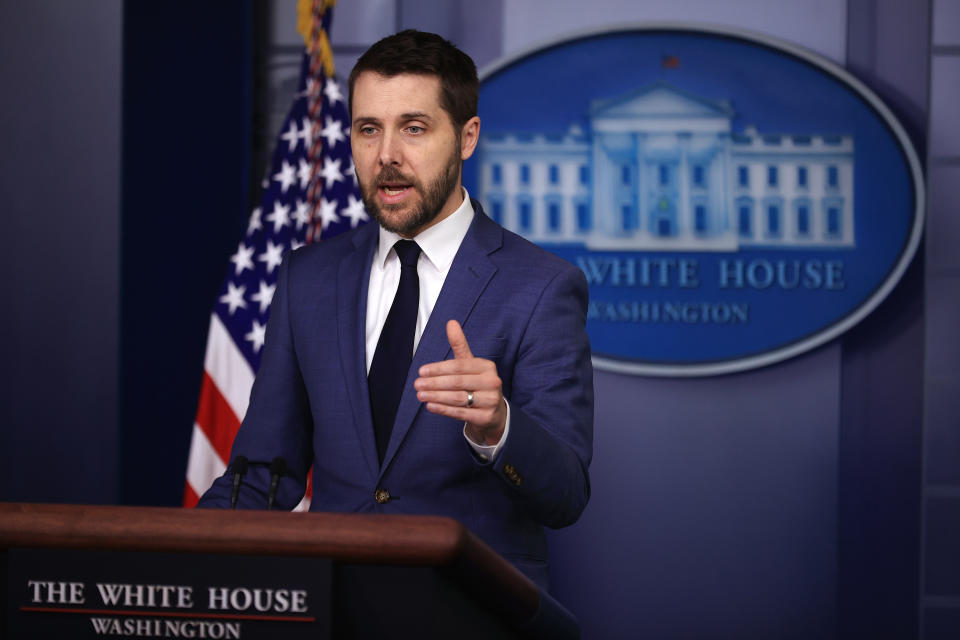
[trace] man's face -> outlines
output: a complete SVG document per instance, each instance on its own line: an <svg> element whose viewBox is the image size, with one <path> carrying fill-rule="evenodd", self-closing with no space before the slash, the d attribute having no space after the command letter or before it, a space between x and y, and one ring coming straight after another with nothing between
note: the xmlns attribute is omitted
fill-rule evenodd
<svg viewBox="0 0 960 640"><path fill-rule="evenodd" d="M405 74L389 77L367 71L357 77L353 90L351 142L355 167L365 206L383 227L409 238L448 216L461 205L461 162L473 153L479 129L479 118L473 118L459 132L455 130L449 115L440 105L440 80L436 76Z"/></svg>

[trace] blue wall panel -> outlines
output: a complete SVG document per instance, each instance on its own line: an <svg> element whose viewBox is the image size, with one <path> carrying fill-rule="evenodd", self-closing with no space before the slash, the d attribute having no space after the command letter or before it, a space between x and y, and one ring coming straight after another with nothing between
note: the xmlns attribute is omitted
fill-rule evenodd
<svg viewBox="0 0 960 640"><path fill-rule="evenodd" d="M130 1L125 4L124 25L123 213L121 272L121 503L175 505L182 501L188 447L200 387L209 314L249 214L247 196L250 177L252 82L252 2L177 2L147 3Z"/></svg>

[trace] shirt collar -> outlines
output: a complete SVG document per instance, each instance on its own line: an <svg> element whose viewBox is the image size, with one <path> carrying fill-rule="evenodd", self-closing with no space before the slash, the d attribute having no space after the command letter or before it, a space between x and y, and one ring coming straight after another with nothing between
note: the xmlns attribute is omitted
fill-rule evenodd
<svg viewBox="0 0 960 640"><path fill-rule="evenodd" d="M441 221L425 230L413 238L420 247L422 252L438 271L444 271L449 268L469 228L474 216L474 212L467 189L462 186L463 202L454 212ZM379 227L378 264L384 265L394 244L403 238L397 234Z"/></svg>

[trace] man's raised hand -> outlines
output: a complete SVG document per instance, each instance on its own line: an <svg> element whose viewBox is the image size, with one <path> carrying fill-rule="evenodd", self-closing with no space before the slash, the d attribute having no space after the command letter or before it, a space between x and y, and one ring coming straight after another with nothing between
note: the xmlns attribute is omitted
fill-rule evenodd
<svg viewBox="0 0 960 640"><path fill-rule="evenodd" d="M494 363L489 360L474 357L461 327L457 320L449 320L446 326L447 336L454 355L453 359L423 365L418 372L419 376L414 383L418 399L426 404L426 409L430 412L454 418L466 422L466 435L478 445L496 445L502 436L508 410L502 394L502 385Z"/></svg>

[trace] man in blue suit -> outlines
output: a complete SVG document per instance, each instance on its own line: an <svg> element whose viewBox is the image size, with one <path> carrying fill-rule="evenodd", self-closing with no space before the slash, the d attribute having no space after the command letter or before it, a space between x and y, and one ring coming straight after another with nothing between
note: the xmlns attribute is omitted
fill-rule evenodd
<svg viewBox="0 0 960 640"><path fill-rule="evenodd" d="M278 486L276 504L291 510L302 498L308 470L314 469L311 510L445 515L456 518L543 587L548 584L547 551L543 527L563 527L576 521L588 501L593 417L592 369L585 325L587 286L581 271L492 222L461 185L462 163L475 151L481 126L477 113L478 81L473 60L437 35L407 30L379 41L360 58L350 77L351 145L366 208L379 223L291 253L280 270L259 373L232 454L263 463L282 456L290 468ZM237 497L240 508L263 508L271 477L267 465L252 465ZM233 474L220 477L201 499L200 506L228 506Z"/></svg>

